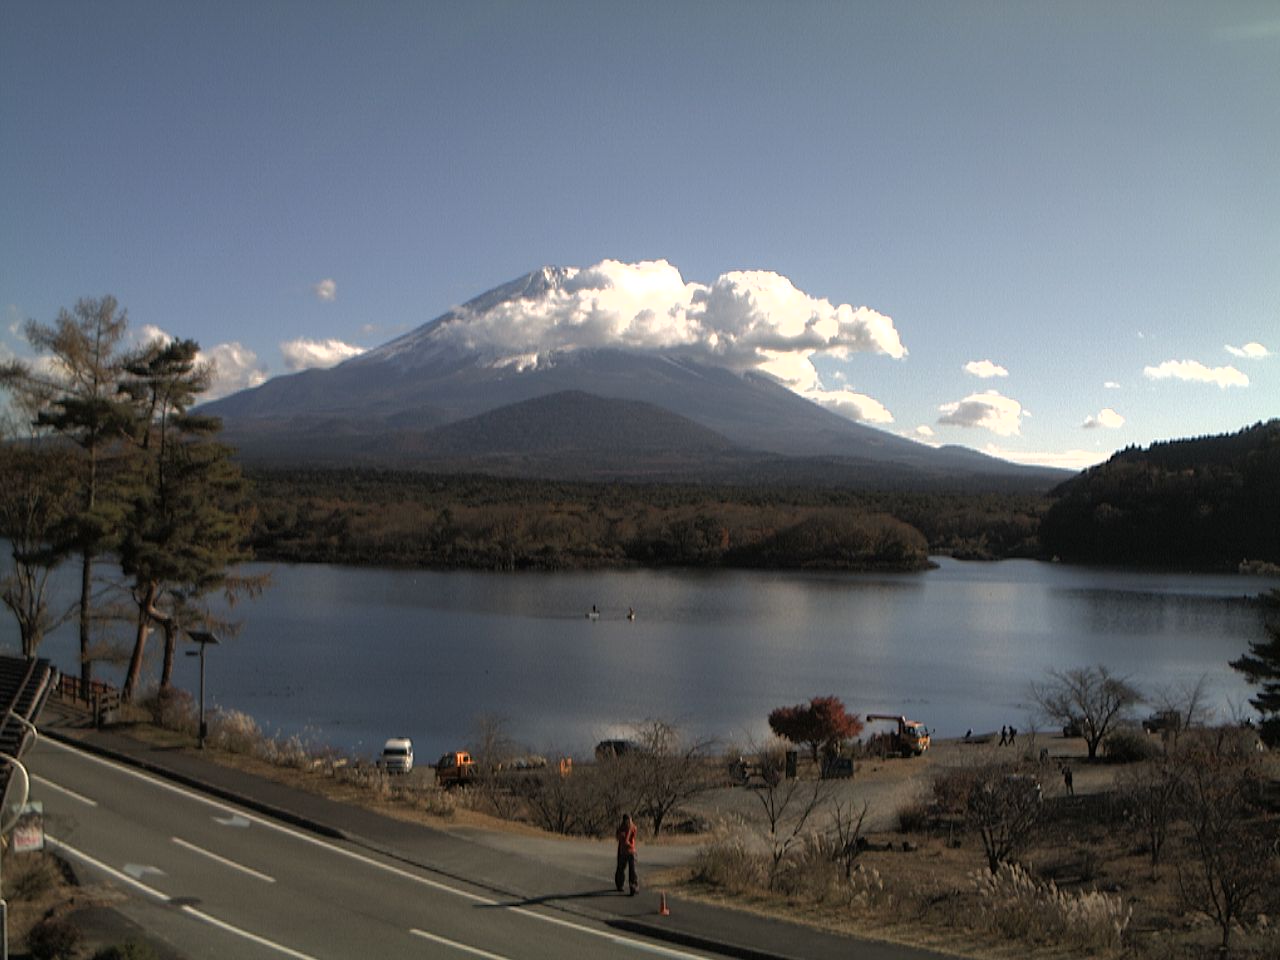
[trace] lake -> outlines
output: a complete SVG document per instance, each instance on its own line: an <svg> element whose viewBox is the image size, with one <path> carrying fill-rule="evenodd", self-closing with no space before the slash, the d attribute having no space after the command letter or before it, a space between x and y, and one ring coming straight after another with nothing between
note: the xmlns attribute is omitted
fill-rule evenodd
<svg viewBox="0 0 1280 960"><path fill-rule="evenodd" d="M1224 719L1245 706L1251 688L1226 663L1265 635L1263 611L1247 599L1280 585L1277 579L1104 570L1025 561L965 563L939 557L937 570L913 574L786 573L682 570L549 573L426 572L319 565L251 564L245 572L270 571L274 582L261 598L236 605L243 630L207 652L205 702L253 715L265 730L372 756L388 736L412 736L422 762L467 742L479 714L501 716L510 735L538 752L589 755L593 744L650 717L673 721L691 734L741 744L766 737L769 710L832 693L853 712L904 713L945 737L1013 725L1026 732L1036 723L1027 688L1049 669L1103 664L1149 691L1207 678L1213 704ZM76 672L76 631L73 623L50 637L41 651L67 672ZM175 681L194 693L198 690L198 657L179 657ZM0 623L0 642L17 649L17 629L8 615ZM95 675L118 683L122 669L103 664ZM59 594L75 590L69 568ZM150 675L156 676L159 648L155 640Z"/></svg>

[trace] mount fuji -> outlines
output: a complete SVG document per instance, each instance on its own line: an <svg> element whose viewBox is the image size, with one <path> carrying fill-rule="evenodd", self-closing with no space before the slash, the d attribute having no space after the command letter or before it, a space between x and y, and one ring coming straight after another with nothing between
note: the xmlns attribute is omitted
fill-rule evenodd
<svg viewBox="0 0 1280 960"><path fill-rule="evenodd" d="M929 447L840 416L803 397L764 372L718 364L708 351L687 343L644 349L599 333L534 351L509 335L516 317L546 333L550 308L580 288L583 276L571 268L546 267L496 288L379 347L334 366L274 378L261 385L203 405L200 411L222 418L225 436L244 462L265 465L358 465L570 479L656 479L805 482L922 487L968 485L1045 489L1068 476L1063 471L1019 466L960 447ZM579 330L590 330L591 313L580 311L572 318Z"/></svg>

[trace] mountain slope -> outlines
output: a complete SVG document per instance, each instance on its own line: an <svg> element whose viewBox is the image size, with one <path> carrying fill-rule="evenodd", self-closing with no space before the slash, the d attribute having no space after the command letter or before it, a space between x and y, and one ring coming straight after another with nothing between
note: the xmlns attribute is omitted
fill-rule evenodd
<svg viewBox="0 0 1280 960"><path fill-rule="evenodd" d="M725 447L700 451L710 474L776 458L837 458L932 474L1001 476L1047 487L1065 475L1059 472L1020 467L958 447L936 449L845 419L801 397L764 374L734 372L673 351L658 353L614 348L561 349L522 363L465 348L467 324L481 318L490 324L500 322L504 305L554 295L570 274L547 267L488 292L386 344L328 370L315 370L273 379L260 386L205 405L203 411L223 418L227 439L253 460L336 462L348 457L367 462L443 461L458 469L491 465L495 457L536 469L536 462L553 453L561 468L569 466L566 448L538 448L535 439L557 437L548 420L563 416L584 425L593 418L587 410L575 414L572 403L588 404L587 397L648 404L718 435ZM573 454L587 475L598 476L603 464L589 464L592 453L609 460L611 436L589 429L578 434L584 446ZM686 450L674 459L659 449L634 449L621 464L651 476L660 462L692 459ZM546 409L507 414L507 436L480 415L560 394L554 413ZM644 435L638 419L614 408L608 416L634 437ZM523 415L541 421L536 432L516 427ZM427 443L424 432L457 425ZM638 462L652 458L654 470Z"/></svg>

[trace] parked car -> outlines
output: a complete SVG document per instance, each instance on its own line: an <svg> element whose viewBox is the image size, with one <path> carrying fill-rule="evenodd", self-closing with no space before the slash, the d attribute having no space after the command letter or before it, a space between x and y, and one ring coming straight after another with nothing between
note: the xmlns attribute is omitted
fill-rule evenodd
<svg viewBox="0 0 1280 960"><path fill-rule="evenodd" d="M379 763L388 773L407 774L413 769L413 744L409 737L390 738L385 742Z"/></svg>

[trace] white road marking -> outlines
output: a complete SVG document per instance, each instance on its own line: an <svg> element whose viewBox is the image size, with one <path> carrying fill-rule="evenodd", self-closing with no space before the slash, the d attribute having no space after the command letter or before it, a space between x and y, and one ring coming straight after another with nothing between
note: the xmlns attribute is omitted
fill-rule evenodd
<svg viewBox="0 0 1280 960"><path fill-rule="evenodd" d="M165 903L172 904L173 898L145 884L81 851L46 834L46 840L59 849L153 898ZM318 960L313 956L300 952L237 927L210 915L189 905L184 905L179 908L189 915L238 936L299 960Z"/></svg>
<svg viewBox="0 0 1280 960"><path fill-rule="evenodd" d="M58 840L46 832L46 841L55 847L68 853L110 875L129 886L145 894L161 901L168 902L170 898L165 894L120 871L75 848Z"/></svg>
<svg viewBox="0 0 1280 960"><path fill-rule="evenodd" d="M415 928L411 928L410 933L415 936L476 956L482 957L488 960L510 960L503 955L496 954L455 941Z"/></svg>
<svg viewBox="0 0 1280 960"><path fill-rule="evenodd" d="M230 817L225 818L219 817L213 817L214 822L224 826L239 828L248 828L252 825L249 820L239 814L235 814Z"/></svg>
<svg viewBox="0 0 1280 960"><path fill-rule="evenodd" d="M313 956L290 948L230 924L189 905L181 907L183 911L214 926L263 946L299 960L318 960Z"/></svg>
<svg viewBox="0 0 1280 960"><path fill-rule="evenodd" d="M154 866L142 864L128 863L123 868L123 872L136 880L140 880L145 876L149 875L162 876L166 875L164 871Z"/></svg>
<svg viewBox="0 0 1280 960"><path fill-rule="evenodd" d="M268 883L276 883L275 878L260 872L175 836L171 838L172 842L193 852L200 854L225 866L239 871Z"/></svg>
<svg viewBox="0 0 1280 960"><path fill-rule="evenodd" d="M692 960L703 960L703 955L689 953L623 936L609 931L599 930L574 923L557 917L533 912L525 908L513 907L512 912L544 921L598 937L618 945L665 957Z"/></svg>
<svg viewBox="0 0 1280 960"><path fill-rule="evenodd" d="M98 806L97 801L76 792L37 775L31 775L33 781L53 790L61 793L89 806L94 807Z"/></svg>
<svg viewBox="0 0 1280 960"><path fill-rule="evenodd" d="M330 852L427 887L487 906L504 907L503 901L472 893L379 861L353 850L338 846L329 841L259 816L234 809L196 792L111 760L100 757L53 739L43 739L41 743L48 743L169 791L202 803L228 814L244 816L250 821ZM642 951L678 960L701 960L701 956L632 939L520 907L506 906L511 912L578 931Z"/></svg>

